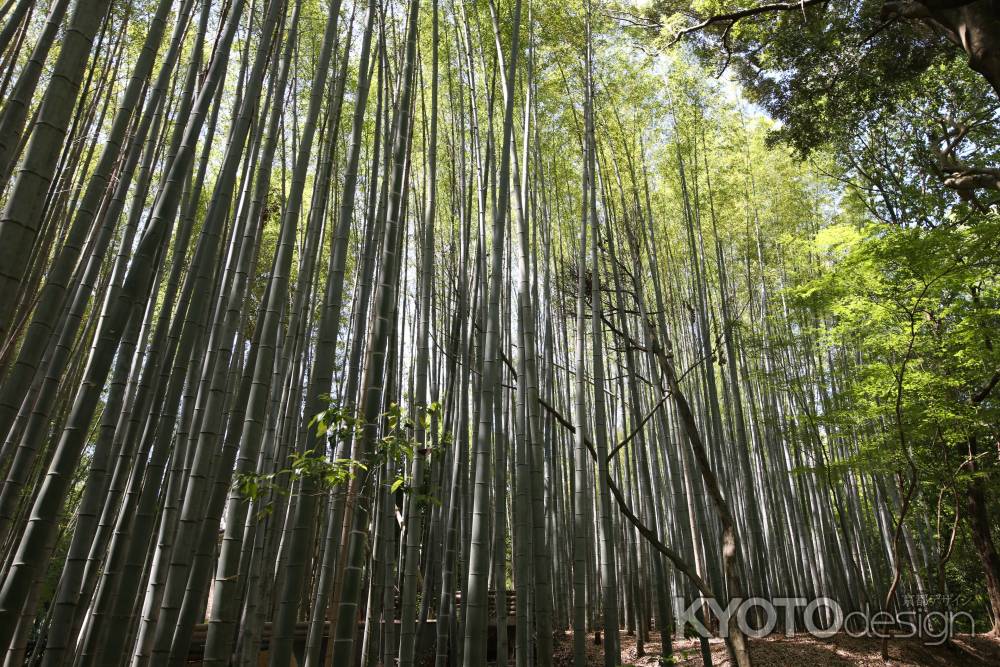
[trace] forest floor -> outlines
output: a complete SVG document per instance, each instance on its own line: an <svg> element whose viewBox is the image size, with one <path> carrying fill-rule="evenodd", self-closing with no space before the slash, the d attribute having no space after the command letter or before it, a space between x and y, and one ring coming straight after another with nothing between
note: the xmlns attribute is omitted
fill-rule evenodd
<svg viewBox="0 0 1000 667"><path fill-rule="evenodd" d="M898 639L890 642L891 663L884 663L880 656L880 639L867 637L855 638L842 634L824 640L805 635L789 638L778 636L755 640L750 644L755 667L817 667L859 665L874 667L889 664L902 667L994 667L1000 664L1000 639L984 635L960 635L954 639L952 647L940 646L926 646L917 639ZM660 642L649 641L645 645L645 656L637 658L635 637L622 634L623 664L638 667L657 667L660 651ZM677 664L689 667L700 667L702 663L699 646L695 639L674 643L675 657L681 659ZM573 648L572 633L568 632L555 639L555 667L571 667L573 663ZM714 639L711 643L714 667L728 667L732 664L722 640ZM595 645L592 633L587 640L588 665L603 667L603 647Z"/></svg>

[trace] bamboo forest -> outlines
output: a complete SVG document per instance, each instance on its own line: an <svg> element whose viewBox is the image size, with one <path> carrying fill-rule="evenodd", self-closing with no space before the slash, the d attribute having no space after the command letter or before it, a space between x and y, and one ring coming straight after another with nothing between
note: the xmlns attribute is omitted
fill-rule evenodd
<svg viewBox="0 0 1000 667"><path fill-rule="evenodd" d="M0 0L0 652L3 667L177 666L314 667L1000 665L1000 86L1000 0Z"/></svg>

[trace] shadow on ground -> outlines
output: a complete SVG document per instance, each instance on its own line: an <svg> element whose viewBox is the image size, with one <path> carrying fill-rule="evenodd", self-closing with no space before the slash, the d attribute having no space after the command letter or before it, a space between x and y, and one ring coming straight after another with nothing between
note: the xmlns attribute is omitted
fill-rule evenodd
<svg viewBox="0 0 1000 667"><path fill-rule="evenodd" d="M856 638L841 634L827 639L818 639L810 636L776 637L754 640L750 646L755 667L836 667L858 665L873 667L889 664L901 667L995 667L1000 665L1000 639L986 635L959 635L950 645L926 646L917 639L897 639L890 642L890 663L883 662L880 655L880 641L876 638ZM624 664L639 667L652 667L659 664L660 642L649 641L645 645L645 656L637 655L635 637L622 635L622 656ZM694 639L674 643L674 653L677 664L689 667L700 667L702 663L698 644ZM556 636L554 662L557 667L571 667L573 663L573 637L571 631ZM711 641L713 664L717 667L730 667L732 663L722 640ZM592 634L587 637L588 666L603 667L603 646L596 645Z"/></svg>

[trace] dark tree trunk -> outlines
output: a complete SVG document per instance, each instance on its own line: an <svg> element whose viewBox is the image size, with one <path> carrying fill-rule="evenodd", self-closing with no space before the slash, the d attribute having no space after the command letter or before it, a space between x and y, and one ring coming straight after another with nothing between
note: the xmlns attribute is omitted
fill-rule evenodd
<svg viewBox="0 0 1000 667"><path fill-rule="evenodd" d="M985 489L981 478L974 476L969 484L966 493L967 509L967 517L974 545L981 562L984 573L986 588L990 602L994 622L992 630L993 634L1000 634L1000 555L997 551L993 539ZM974 437L969 440L970 468L974 473L975 467L976 441Z"/></svg>
<svg viewBox="0 0 1000 667"><path fill-rule="evenodd" d="M898 17L920 21L934 30L945 34L949 40L968 54L970 68L984 76L1000 97L1000 0L890 0L884 3L883 15L887 17Z"/></svg>

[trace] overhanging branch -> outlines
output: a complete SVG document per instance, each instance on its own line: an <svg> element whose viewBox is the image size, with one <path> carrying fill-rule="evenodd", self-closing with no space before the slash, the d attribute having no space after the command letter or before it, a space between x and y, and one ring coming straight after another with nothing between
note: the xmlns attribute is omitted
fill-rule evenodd
<svg viewBox="0 0 1000 667"><path fill-rule="evenodd" d="M830 0L803 0L799 2L778 2L711 16L697 24L684 29L678 32L667 46L672 46L686 35L701 31L710 26L716 24L727 23L727 33L733 24L742 19L763 14L796 10L819 4L825 4Z"/></svg>

